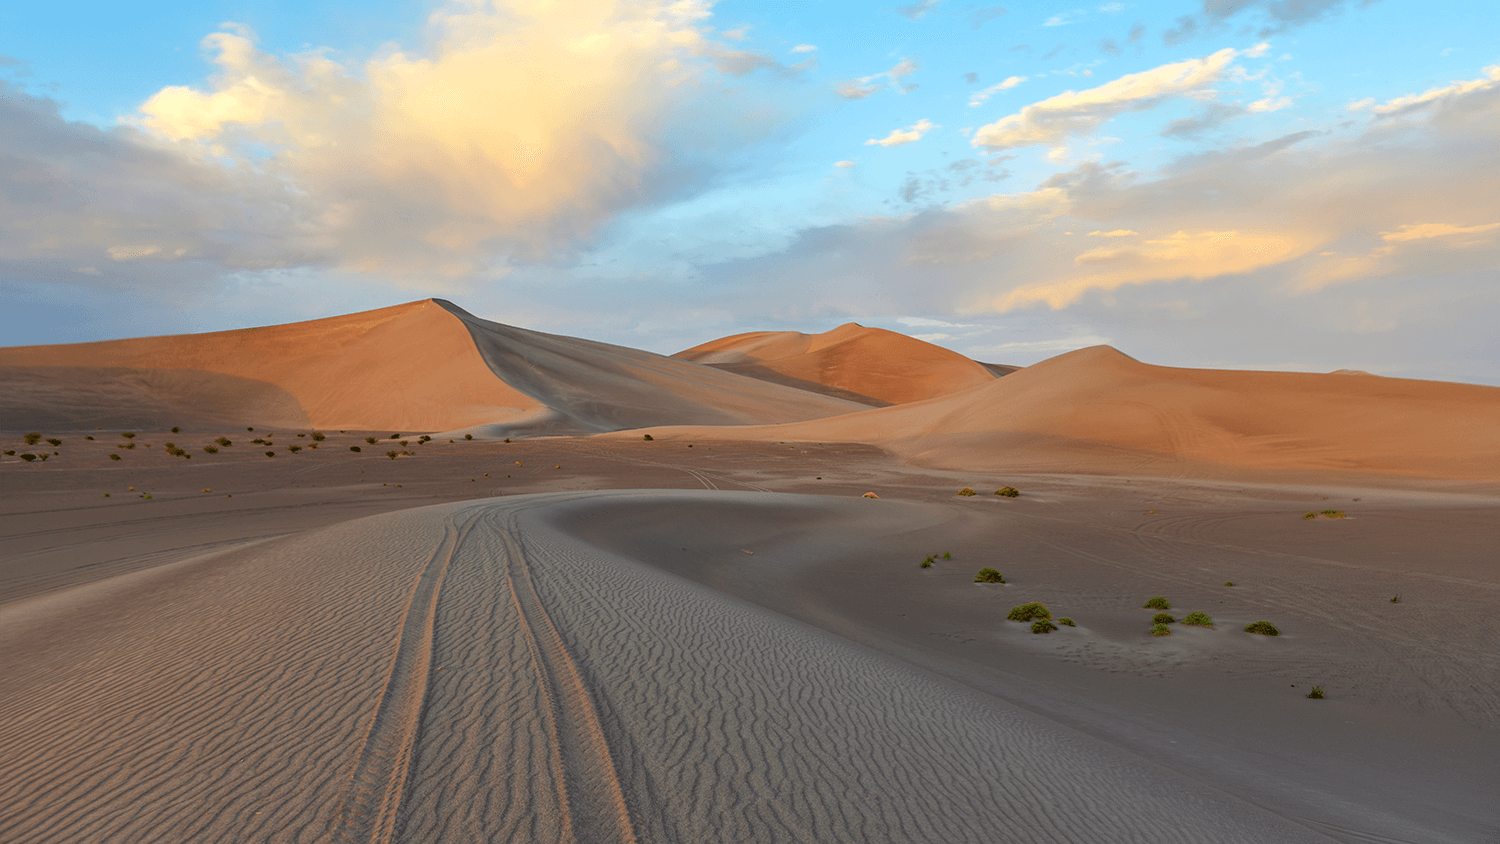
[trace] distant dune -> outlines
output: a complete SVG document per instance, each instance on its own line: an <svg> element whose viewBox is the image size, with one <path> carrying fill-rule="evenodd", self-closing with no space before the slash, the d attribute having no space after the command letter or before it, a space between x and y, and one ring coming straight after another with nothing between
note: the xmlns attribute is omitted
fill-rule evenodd
<svg viewBox="0 0 1500 844"><path fill-rule="evenodd" d="M300 323L230 331L77 344L0 348L0 388L6 396L0 428L38 428L255 425L438 431L490 424L518 432L583 433L660 424L763 424L845 413L862 406L621 347L529 331L478 319L448 302L425 300L384 309Z"/></svg>
<svg viewBox="0 0 1500 844"><path fill-rule="evenodd" d="M808 335L797 332L755 332L725 337L678 353L673 356L738 374L848 398L875 406L902 404L946 395L992 381L999 373L953 351L891 331L849 323L824 333Z"/></svg>
<svg viewBox="0 0 1500 844"><path fill-rule="evenodd" d="M1340 470L1488 481L1500 477L1500 388L1454 383L1349 375L1172 368L1145 364L1105 345L1066 353L966 391L926 401L771 429L736 429L732 436L747 439L866 442L882 445L915 464L951 469L1136 470L1182 474L1212 474L1216 465L1251 469Z"/></svg>

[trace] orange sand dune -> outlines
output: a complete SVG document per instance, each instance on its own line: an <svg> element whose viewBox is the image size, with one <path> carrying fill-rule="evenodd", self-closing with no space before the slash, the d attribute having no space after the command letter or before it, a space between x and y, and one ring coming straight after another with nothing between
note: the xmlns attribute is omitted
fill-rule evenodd
<svg viewBox="0 0 1500 844"><path fill-rule="evenodd" d="M1189 369L1147 365L1105 345L1063 354L982 386L928 401L776 428L734 429L734 438L866 442L882 445L918 465L956 469L1136 470L1198 475L1207 464L1255 469L1340 470L1473 480L1500 479L1500 388L1455 383L1334 374Z"/></svg>
<svg viewBox="0 0 1500 844"><path fill-rule="evenodd" d="M755 332L726 337L677 353L674 357L761 379L828 393L878 406L907 403L946 395L992 381L995 376L983 365L944 348L894 332L849 323L824 333L810 335L797 332Z"/></svg>
<svg viewBox="0 0 1500 844"><path fill-rule="evenodd" d="M250 424L348 429L447 430L486 424L560 432L591 432L639 425L770 423L846 413L858 405L736 376L643 352L518 329L478 320L450 303L426 300L367 312L300 323L202 334L0 349L0 386L7 395L0 428L32 428Z"/></svg>

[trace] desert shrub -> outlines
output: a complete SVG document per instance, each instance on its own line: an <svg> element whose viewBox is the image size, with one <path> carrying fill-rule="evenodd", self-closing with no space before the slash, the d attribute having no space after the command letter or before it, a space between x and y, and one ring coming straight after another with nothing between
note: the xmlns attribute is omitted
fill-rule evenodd
<svg viewBox="0 0 1500 844"><path fill-rule="evenodd" d="M1156 624L1150 629L1150 633L1154 636L1166 636L1171 634L1171 628L1165 624Z"/></svg>
<svg viewBox="0 0 1500 844"><path fill-rule="evenodd" d="M399 452L393 450L391 451L387 451L386 454L390 460L395 460L399 456Z"/></svg>
<svg viewBox="0 0 1500 844"><path fill-rule="evenodd" d="M1012 607L1007 616L1007 620L1026 622L1036 619L1051 619L1052 615L1046 606L1036 601Z"/></svg>
<svg viewBox="0 0 1500 844"><path fill-rule="evenodd" d="M248 432L253 432L255 428L251 427L247 427L246 430Z"/></svg>
<svg viewBox="0 0 1500 844"><path fill-rule="evenodd" d="M1346 517L1342 510L1329 509L1321 511L1321 515L1328 518L1337 518L1341 519Z"/></svg>
<svg viewBox="0 0 1500 844"><path fill-rule="evenodd" d="M265 454L268 458L276 456L274 451L269 451L269 450L265 452Z"/></svg>
<svg viewBox="0 0 1500 844"><path fill-rule="evenodd" d="M1159 612L1152 616L1152 620L1153 624L1172 624L1176 622L1176 618L1169 613L1165 612Z"/></svg>
<svg viewBox="0 0 1500 844"><path fill-rule="evenodd" d="M37 455L32 453L24 453L19 456L22 460L29 463L34 461L37 459Z"/></svg>
<svg viewBox="0 0 1500 844"><path fill-rule="evenodd" d="M295 454L300 452L301 447L296 445L292 445L287 448L288 452Z"/></svg>
<svg viewBox="0 0 1500 844"><path fill-rule="evenodd" d="M96 439L92 436L86 436L84 439L92 441Z"/></svg>
<svg viewBox="0 0 1500 844"><path fill-rule="evenodd" d="M1269 636L1279 636L1279 631L1271 622L1264 620L1260 620L1247 625L1243 628L1245 632Z"/></svg>
<svg viewBox="0 0 1500 844"><path fill-rule="evenodd" d="M219 450L217 446L212 445L208 445L203 447L203 451L210 454L217 454Z"/></svg>
<svg viewBox="0 0 1500 844"><path fill-rule="evenodd" d="M941 557L945 560L952 560L951 552L944 551Z"/></svg>
<svg viewBox="0 0 1500 844"><path fill-rule="evenodd" d="M368 444L374 444L378 441L373 437L366 437L364 441Z"/></svg>
<svg viewBox="0 0 1500 844"><path fill-rule="evenodd" d="M995 491L994 495L1013 498L1018 497L1020 493L1017 489L1011 486L1005 486Z"/></svg>
<svg viewBox="0 0 1500 844"><path fill-rule="evenodd" d="M654 441L654 437L649 434L643 434L643 441Z"/></svg>
<svg viewBox="0 0 1500 844"><path fill-rule="evenodd" d="M1058 629L1057 625L1046 619L1035 619L1031 625L1031 630L1033 634L1045 634Z"/></svg>
<svg viewBox="0 0 1500 844"><path fill-rule="evenodd" d="M1314 511L1308 511L1301 517L1306 520L1315 519L1317 515Z"/></svg>
<svg viewBox="0 0 1500 844"><path fill-rule="evenodd" d="M957 495L962 496L973 496L977 494L972 488L966 487L956 493Z"/></svg>
<svg viewBox="0 0 1500 844"><path fill-rule="evenodd" d="M356 453L361 451L361 446L350 446L350 451Z"/></svg>
<svg viewBox="0 0 1500 844"><path fill-rule="evenodd" d="M933 563L932 558L931 557L924 559L920 565L921 568L926 569L932 567Z"/></svg>
<svg viewBox="0 0 1500 844"><path fill-rule="evenodd" d="M62 440L55 438L49 438L45 441L54 447L62 445Z"/></svg>
<svg viewBox="0 0 1500 844"><path fill-rule="evenodd" d="M136 443L132 441L125 445L125 449L133 449L136 447Z"/></svg>
<svg viewBox="0 0 1500 844"><path fill-rule="evenodd" d="M325 440L326 436L319 432L314 432L310 435L312 439L317 442L321 442Z"/></svg>
<svg viewBox="0 0 1500 844"><path fill-rule="evenodd" d="M473 440L473 435L471 434L465 434L465 439L468 440Z"/></svg>
<svg viewBox="0 0 1500 844"><path fill-rule="evenodd" d="M1235 585L1234 582L1230 581L1224 581L1224 586L1228 587L1232 587Z"/></svg>
<svg viewBox="0 0 1500 844"><path fill-rule="evenodd" d="M41 438L41 434L36 432L28 433L24 436L24 440L27 445L34 445L39 442Z"/></svg>
<svg viewBox="0 0 1500 844"><path fill-rule="evenodd" d="M180 428L176 426L174 426L169 430L173 433L178 433L180 432Z"/></svg>
<svg viewBox="0 0 1500 844"><path fill-rule="evenodd" d="M1214 626L1212 619L1205 613L1201 611L1194 611L1185 616L1182 620L1183 625L1210 627Z"/></svg>
<svg viewBox="0 0 1500 844"><path fill-rule="evenodd" d="M1143 606L1143 608L1162 610L1170 609L1170 603L1164 596L1154 596L1147 601Z"/></svg>
<svg viewBox="0 0 1500 844"><path fill-rule="evenodd" d="M1396 604L1400 602L1400 596L1401 595L1397 594L1390 599L1390 603Z"/></svg>
<svg viewBox="0 0 1500 844"><path fill-rule="evenodd" d="M419 445L431 441L432 437L429 435L423 435L419 438L418 443ZM505 442L509 442L508 438Z"/></svg>
<svg viewBox="0 0 1500 844"><path fill-rule="evenodd" d="M400 434L398 433L394 433L389 436L389 439L396 440L400 438Z"/></svg>
<svg viewBox="0 0 1500 844"><path fill-rule="evenodd" d="M137 435L133 432L122 432L121 437L128 439L134 439Z"/></svg>
<svg viewBox="0 0 1500 844"><path fill-rule="evenodd" d="M166 442L163 447L170 453L176 446L176 444L172 442Z"/></svg>
<svg viewBox="0 0 1500 844"><path fill-rule="evenodd" d="M268 442L263 438L256 438L251 441L253 444L264 445Z"/></svg>
<svg viewBox="0 0 1500 844"><path fill-rule="evenodd" d="M1062 617L1057 619L1057 623L1064 626L1076 627L1074 620L1069 617Z"/></svg>
<svg viewBox="0 0 1500 844"><path fill-rule="evenodd" d="M1324 699L1325 694L1324 689L1320 686L1313 686L1310 692L1305 696L1310 699Z"/></svg>
<svg viewBox="0 0 1500 844"><path fill-rule="evenodd" d="M41 453L36 457L43 462L47 461L51 455L45 453Z"/></svg>
<svg viewBox="0 0 1500 844"><path fill-rule="evenodd" d="M400 444L403 448L407 446L409 441L407 440L402 440L401 439Z"/></svg>
<svg viewBox="0 0 1500 844"><path fill-rule="evenodd" d="M227 447L232 446L232 441L227 438L222 436L215 440L216 444L222 447Z"/></svg>
<svg viewBox="0 0 1500 844"><path fill-rule="evenodd" d="M7 456L13 456L17 453L16 452L15 450L8 450L3 453Z"/></svg>
<svg viewBox="0 0 1500 844"><path fill-rule="evenodd" d="M977 573L974 582L985 583L1005 583L1003 576L999 571L991 567L983 567Z"/></svg>

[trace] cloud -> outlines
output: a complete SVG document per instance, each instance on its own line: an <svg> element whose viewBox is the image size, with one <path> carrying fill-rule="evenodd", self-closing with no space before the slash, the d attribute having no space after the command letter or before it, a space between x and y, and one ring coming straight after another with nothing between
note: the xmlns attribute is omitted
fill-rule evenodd
<svg viewBox="0 0 1500 844"><path fill-rule="evenodd" d="M836 162L834 166L842 168L848 168L857 166L856 162L848 160L844 160Z"/></svg>
<svg viewBox="0 0 1500 844"><path fill-rule="evenodd" d="M1221 77L1238 52L1225 48L1206 57L1165 65L1143 72L1124 76L1100 86L1080 92L1069 91L1027 106L1020 111L978 129L971 142L976 147L999 150L1035 145L1062 146L1069 138L1085 135L1118 114L1151 109L1170 97L1202 97Z"/></svg>
<svg viewBox="0 0 1500 844"><path fill-rule="evenodd" d="M1216 128L1235 118L1245 115L1250 110L1237 105L1212 101L1203 104L1198 116L1172 120L1160 134L1166 137L1193 137L1205 131Z"/></svg>
<svg viewBox="0 0 1500 844"><path fill-rule="evenodd" d="M1164 32L1164 42L1170 46L1192 38L1201 32L1216 32L1225 28L1231 19L1239 17L1246 25L1250 19L1259 19L1260 27L1255 33L1261 38L1285 32L1294 28L1331 17L1351 0L1232 0L1203 0L1203 13L1199 16L1188 15L1179 17L1175 27ZM1370 0L1361 0L1362 6Z"/></svg>
<svg viewBox="0 0 1500 844"><path fill-rule="evenodd" d="M1111 231L1093 231L1088 233L1088 236L1108 237L1109 238L1139 235L1138 232L1126 229L1118 229Z"/></svg>
<svg viewBox="0 0 1500 844"><path fill-rule="evenodd" d="M838 95L847 99L862 99L880 91L888 84L899 92L905 94L917 86L903 84L902 79L920 69L921 65L910 59L904 58L887 71L840 83L834 87Z"/></svg>
<svg viewBox="0 0 1500 844"><path fill-rule="evenodd" d="M799 53L804 53L816 51L818 49L815 45L807 44L800 44L792 48L790 52Z"/></svg>
<svg viewBox="0 0 1500 844"><path fill-rule="evenodd" d="M1484 77L1472 80L1454 82L1447 86L1432 88L1422 93L1395 98L1377 106L1370 109L1378 118L1393 118L1407 115L1422 109L1442 106L1471 94L1500 90L1500 64L1484 68ZM1367 107L1371 100L1364 100L1349 106L1350 110Z"/></svg>
<svg viewBox="0 0 1500 844"><path fill-rule="evenodd" d="M920 139L935 126L928 119L923 119L905 129L892 130L884 139L870 139L865 142L866 145L879 145L883 147L892 147L912 143Z"/></svg>
<svg viewBox="0 0 1500 844"><path fill-rule="evenodd" d="M1500 226L1500 222L1466 227L1460 227L1445 223L1407 224L1400 225L1400 232L1381 232L1381 239L1388 243L1413 241L1462 234L1476 234L1496 231Z"/></svg>
<svg viewBox="0 0 1500 844"><path fill-rule="evenodd" d="M1005 8L997 6L974 9L968 14L967 20L973 30L978 30L986 23L991 20L995 19L1007 13Z"/></svg>
<svg viewBox="0 0 1500 844"><path fill-rule="evenodd" d="M1074 23L1083 18L1087 14L1082 10L1071 10L1065 12L1059 13L1050 17L1043 22L1043 27L1050 27L1065 26Z"/></svg>
<svg viewBox="0 0 1500 844"><path fill-rule="evenodd" d="M980 91L972 93L968 105L973 108L981 105L989 99L993 94L1016 87L1022 82L1026 81L1027 77L1021 76L1010 76L1001 82Z"/></svg>
<svg viewBox="0 0 1500 844"><path fill-rule="evenodd" d="M895 12L911 20L918 20L937 7L942 0L920 0L908 5L894 7Z"/></svg>

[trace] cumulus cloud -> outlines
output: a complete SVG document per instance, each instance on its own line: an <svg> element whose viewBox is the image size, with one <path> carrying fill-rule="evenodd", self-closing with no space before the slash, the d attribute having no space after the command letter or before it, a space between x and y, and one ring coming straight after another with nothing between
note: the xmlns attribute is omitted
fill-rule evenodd
<svg viewBox="0 0 1500 844"><path fill-rule="evenodd" d="M1013 88L1025 81L1028 77L1020 76L1010 76L1001 82L980 91L972 93L968 105L972 107L980 106L996 93Z"/></svg>
<svg viewBox="0 0 1500 844"><path fill-rule="evenodd" d="M923 119L906 128L893 130L885 137L880 139L870 139L865 142L866 145L878 145L884 147L892 147L912 143L920 139L935 126L930 120Z"/></svg>
<svg viewBox="0 0 1500 844"><path fill-rule="evenodd" d="M1225 48L1203 58L1164 65L1144 72L1126 75L1100 86L1080 92L1069 91L1024 107L1021 111L979 128L971 141L973 146L994 150L1002 150L1034 145L1061 146L1070 138L1085 135L1119 114L1151 109L1169 98L1206 96L1211 85L1220 80L1237 54L1237 50Z"/></svg>

